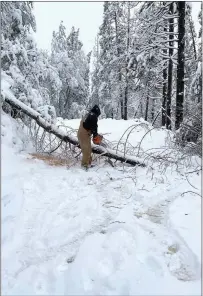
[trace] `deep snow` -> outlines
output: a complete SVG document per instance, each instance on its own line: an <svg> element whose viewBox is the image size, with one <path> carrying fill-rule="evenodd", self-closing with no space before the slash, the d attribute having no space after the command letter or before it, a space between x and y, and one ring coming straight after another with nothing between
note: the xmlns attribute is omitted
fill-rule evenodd
<svg viewBox="0 0 203 296"><path fill-rule="evenodd" d="M151 169L138 167L134 170L127 166L123 172L123 167L112 168L101 161L99 165L88 172L81 171L79 163L68 169L64 167L52 167L39 160L34 160L28 155L32 148L25 140L24 132L14 120L2 112L2 252L2 295L201 295L200 265L201 261L201 199L198 195L191 193L180 194L187 191L195 191L184 177L171 168L164 173L157 168ZM99 121L99 130L103 133L111 133L105 137L113 141L118 141L122 134L135 121L116 121L108 119ZM165 145L165 131L161 130L152 132L143 143L143 149L155 148ZM190 180L200 194L201 176L194 173L189 176ZM128 138L134 143L140 140L144 133L143 128L139 128ZM64 123L74 128L78 127L79 120L71 120Z"/></svg>

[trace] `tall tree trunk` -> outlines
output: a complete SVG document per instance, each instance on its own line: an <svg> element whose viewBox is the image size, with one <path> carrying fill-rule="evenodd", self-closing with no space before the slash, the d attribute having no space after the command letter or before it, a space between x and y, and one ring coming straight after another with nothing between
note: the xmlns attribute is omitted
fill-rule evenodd
<svg viewBox="0 0 203 296"><path fill-rule="evenodd" d="M172 88L172 84L173 66L172 58L173 52L173 41L170 41L174 39L173 31L174 33L174 20L175 19L171 18L169 20L169 32L171 32L171 34L169 36L169 56L168 73L168 88L167 93L166 112L166 127L167 129L171 129L171 102ZM173 2L172 2L169 9L169 12L172 16L173 14Z"/></svg>
<svg viewBox="0 0 203 296"><path fill-rule="evenodd" d="M147 74L146 72L147 77L146 88L146 97L147 95L146 99L146 103L145 114L145 121L149 120L148 119L149 102L149 95L150 89L149 91L150 84L150 80L151 76L150 73L151 69L150 67Z"/></svg>
<svg viewBox="0 0 203 296"><path fill-rule="evenodd" d="M121 119L125 118L124 117L124 106L122 96L120 101L121 109Z"/></svg>
<svg viewBox="0 0 203 296"><path fill-rule="evenodd" d="M152 103L151 114L151 120L153 123L154 117L155 103L155 99L152 99Z"/></svg>
<svg viewBox="0 0 203 296"><path fill-rule="evenodd" d="M143 117L143 105L141 101L140 108L140 117Z"/></svg>
<svg viewBox="0 0 203 296"><path fill-rule="evenodd" d="M140 102L134 114L134 118L136 118L139 108L141 104L141 102Z"/></svg>
<svg viewBox="0 0 203 296"><path fill-rule="evenodd" d="M148 118L148 114L149 102L149 97L147 93L146 109L145 110L145 120L146 122Z"/></svg>
<svg viewBox="0 0 203 296"><path fill-rule="evenodd" d="M128 62L126 62L126 76L125 80L126 79L125 85L124 102L124 120L127 120L128 118L128 86L129 88L128 81ZM130 2L128 2L128 8L127 25L127 57L129 53L130 39Z"/></svg>
<svg viewBox="0 0 203 296"><path fill-rule="evenodd" d="M177 73L177 77L176 98L176 115L175 126L176 130L179 129L181 122L182 124L183 118L183 112L184 92L184 76L185 56L184 52L185 46L185 39L184 41L185 35L185 1L179 1L178 3L177 1L178 15L179 13L178 26L179 39L178 42L178 58Z"/></svg>
<svg viewBox="0 0 203 296"><path fill-rule="evenodd" d="M124 106L123 97L121 85L122 81L122 78L121 69L119 69L119 83L120 87L119 85L120 93L120 100L121 114L121 119L124 119Z"/></svg>
<svg viewBox="0 0 203 296"><path fill-rule="evenodd" d="M127 106L128 100L128 83L126 82L125 90L124 99L124 120L127 120L128 110Z"/></svg>
<svg viewBox="0 0 203 296"><path fill-rule="evenodd" d="M118 74L119 82L118 80L120 92L120 97L121 113L121 119L125 118L124 117L124 109L123 98L121 85L122 81L121 67L119 64L118 69ZM115 23L116 34L115 38L116 37L117 56L119 59L120 55L120 39L118 35L118 31L117 14L115 11L114 19Z"/></svg>
<svg viewBox="0 0 203 296"><path fill-rule="evenodd" d="M120 77L119 79L120 88L119 86L120 90L120 99L121 113L121 119L125 118L124 117L124 105L122 92L121 83L122 82L121 79ZM119 78L120 76L121 78L121 73L119 73Z"/></svg>
<svg viewBox="0 0 203 296"><path fill-rule="evenodd" d="M202 67L201 69L201 74L199 78L199 83L198 98L198 103L202 102Z"/></svg>
<svg viewBox="0 0 203 296"><path fill-rule="evenodd" d="M163 70L163 91L162 108L162 126L165 126L166 122L166 108L167 92L167 67L165 66ZM167 55L167 49L164 49L163 51L164 55ZM164 32L167 32L167 27L164 27Z"/></svg>

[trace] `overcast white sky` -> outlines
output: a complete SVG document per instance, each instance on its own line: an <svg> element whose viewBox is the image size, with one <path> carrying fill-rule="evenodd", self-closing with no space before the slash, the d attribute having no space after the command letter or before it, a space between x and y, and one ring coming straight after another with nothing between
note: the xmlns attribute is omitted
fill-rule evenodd
<svg viewBox="0 0 203 296"><path fill-rule="evenodd" d="M103 2L34 2L34 11L36 19L37 27L36 40L38 44L39 48L50 50L51 46L52 33L54 30L58 30L61 20L63 20L64 25L67 29L67 33L70 32L71 27L74 26L80 29L80 39L83 43L83 48L86 53L92 50L97 32L98 34L99 27L102 23L103 9Z"/></svg>
<svg viewBox="0 0 203 296"><path fill-rule="evenodd" d="M36 18L37 28L37 32L35 36L38 47L44 49L51 50L52 31L57 30L62 19L67 30L67 33L70 32L71 27L74 26L80 29L80 39L83 43L83 48L86 54L93 49L94 43L95 38L100 26L102 22L103 10L103 2L34 2L34 13ZM192 15L195 22L195 26L197 31L199 29L199 25L197 21L197 17L200 10L201 2L192 2Z"/></svg>

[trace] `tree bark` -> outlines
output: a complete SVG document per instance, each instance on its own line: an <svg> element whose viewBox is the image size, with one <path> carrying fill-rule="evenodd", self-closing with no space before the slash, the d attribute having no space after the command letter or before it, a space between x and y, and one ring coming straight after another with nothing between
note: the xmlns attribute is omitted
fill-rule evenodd
<svg viewBox="0 0 203 296"><path fill-rule="evenodd" d="M176 98L176 115L175 126L176 130L179 129L181 122L182 124L183 118L183 112L184 92L184 76L185 56L184 52L185 46L185 1L179 1L178 3L177 1L178 15L179 13L178 26L179 37L178 44L178 58L177 73L177 77Z"/></svg>
<svg viewBox="0 0 203 296"><path fill-rule="evenodd" d="M124 105L122 91L121 85L122 81L121 66L122 65L119 65L118 70L119 85L120 91L120 96L121 112L121 119L125 118L124 117ZM115 11L114 19L115 23L116 34L115 38L116 36L116 40L117 56L119 59L120 55L120 39L118 34L118 30L117 15Z"/></svg>
<svg viewBox="0 0 203 296"><path fill-rule="evenodd" d="M149 100L149 96L147 95L146 107L145 112L145 120L146 122L148 118L148 114Z"/></svg>
<svg viewBox="0 0 203 296"><path fill-rule="evenodd" d="M173 41L170 41L174 39L173 33L169 35L169 56L168 73L168 88L167 93L166 112L166 127L167 129L171 129L171 104L172 86L173 68L172 56L173 54ZM169 20L169 32L174 32L174 20L175 19L171 18ZM173 1L170 6L169 12L172 17L173 14Z"/></svg>
<svg viewBox="0 0 203 296"><path fill-rule="evenodd" d="M121 96L120 101L120 103L121 107L120 105L121 109L121 119L125 118L124 117L124 107L122 95L119 96Z"/></svg>
<svg viewBox="0 0 203 296"><path fill-rule="evenodd" d="M126 81L125 91L124 98L124 115L123 119L126 120L127 120L128 110L127 106L128 100L128 81Z"/></svg>
<svg viewBox="0 0 203 296"><path fill-rule="evenodd" d="M163 91L162 108L162 126L165 126L166 122L166 108L167 92L167 68L166 66L163 70ZM167 55L167 49L164 49L163 51L164 55ZM164 27L164 32L167 32L167 27Z"/></svg>
<svg viewBox="0 0 203 296"><path fill-rule="evenodd" d="M140 109L140 117L143 117L144 113L143 115L143 104L141 100Z"/></svg>
<svg viewBox="0 0 203 296"><path fill-rule="evenodd" d="M151 120L153 123L154 118L155 106L155 99L152 99L152 103L151 112Z"/></svg>
<svg viewBox="0 0 203 296"><path fill-rule="evenodd" d="M124 103L124 120L127 120L128 118L128 86L129 88L128 81L128 62L126 62L126 77L125 86ZM130 38L130 2L128 2L128 8L127 25L127 57L129 54Z"/></svg>
<svg viewBox="0 0 203 296"><path fill-rule="evenodd" d="M7 98L9 97L5 98L5 102L6 102L16 109L21 111L25 114L31 118L35 120L38 125L51 134L53 134L57 137L63 141L71 144L76 146L80 148L79 145L77 138L67 134L56 126L47 122L46 120L41 117L40 113L31 108L15 98ZM92 148L92 152L96 154L100 154L105 157L111 158L117 160L134 166L136 165L140 166L145 167L145 163L135 157L131 156L123 155L122 153L118 153L114 150L110 149L105 149L104 147L100 146L93 146Z"/></svg>

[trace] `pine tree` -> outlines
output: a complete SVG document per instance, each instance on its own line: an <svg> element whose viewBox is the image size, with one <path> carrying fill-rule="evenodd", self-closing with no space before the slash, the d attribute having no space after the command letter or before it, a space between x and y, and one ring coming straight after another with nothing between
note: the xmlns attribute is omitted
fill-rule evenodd
<svg viewBox="0 0 203 296"><path fill-rule="evenodd" d="M183 118L183 112L184 92L184 78L185 54L185 5L185 1L183 1L177 3L177 8L179 16L178 21L178 31L179 35L178 44L178 55L177 76L177 80L176 101L176 118L175 125L176 129L179 129L181 122L182 124Z"/></svg>
<svg viewBox="0 0 203 296"><path fill-rule="evenodd" d="M62 84L59 96L57 107L57 114L64 118L72 118L80 116L80 112L75 112L80 109L84 109L88 99L89 91L89 65L90 67L88 56L86 56L82 50L82 43L79 39L79 31L72 27L70 34L66 37L66 29L62 21L57 32L53 32L52 44L51 61L52 65L57 69Z"/></svg>
<svg viewBox="0 0 203 296"><path fill-rule="evenodd" d="M167 87L167 81L166 83L167 73L168 49L167 45L168 41L167 21L170 16L168 12L169 8L169 4L158 2L147 2L139 4L141 5L136 11L134 25L135 36L133 42L134 45L133 52L136 62L132 63L135 67L136 87L138 92L139 102L138 106L140 111L135 114L141 117L145 108L145 120L154 121L155 115L157 121L157 114L161 114L160 110L162 109L162 121L165 120L165 114Z"/></svg>
<svg viewBox="0 0 203 296"><path fill-rule="evenodd" d="M170 31L169 38L169 53L168 72L168 86L167 95L166 114L166 127L167 129L171 129L171 106L172 88L173 70L173 63L172 58L174 50L173 51L174 43L173 41L174 37L174 20L173 16L174 10L174 6L173 1L170 5L169 12L170 16L169 21L169 33Z"/></svg>
<svg viewBox="0 0 203 296"><path fill-rule="evenodd" d="M197 57L197 50L196 46L197 42L197 38L191 14L191 9L190 5L186 4L185 31L185 74L184 83L185 81L184 90L185 94L184 99L184 117L190 116L188 115L191 114L193 107L193 101L191 91L191 85L195 75L197 68L198 64Z"/></svg>
<svg viewBox="0 0 203 296"><path fill-rule="evenodd" d="M112 86L116 85L117 79L117 74L114 68L113 62L115 62L116 47L115 46L115 30L112 25L114 24L115 20L115 14L113 11L113 7L111 2L104 2L103 22L100 28L99 37L100 52L99 57L99 65L98 78L100 82L100 86L98 94L99 94L99 100L101 107L108 111L109 110L113 110L112 113L116 112L114 103L113 99ZM115 87L115 93L117 90Z"/></svg>
<svg viewBox="0 0 203 296"><path fill-rule="evenodd" d="M162 92L163 96L162 103L162 126L165 126L166 122L166 108L167 94L167 58L166 60L167 52L167 48L164 48L163 51L163 55L166 57L163 57L163 59L166 63L164 66L163 71L163 87ZM167 21L165 21L164 26L164 33L167 33Z"/></svg>
<svg viewBox="0 0 203 296"><path fill-rule="evenodd" d="M104 2L104 14L102 26L100 27L99 38L100 47L97 68L98 75L93 73L93 77L97 76L101 84L101 86L98 92L98 97L103 99L101 104L105 111L106 116L127 119L128 117L128 108L131 103L130 99L132 96L132 90L133 86L132 79L128 66L131 52L131 42L132 26L131 11L136 4L134 2L130 3L124 2Z"/></svg>
<svg viewBox="0 0 203 296"><path fill-rule="evenodd" d="M44 75L47 66L43 67L38 59L40 55L33 37L33 33L36 29L35 19L32 11L33 7L31 2L1 2L2 30L1 34L2 40L2 45L1 60L2 70L5 76L9 76L12 81L11 89L16 98L28 105L37 110L44 105L49 105L50 101L48 94L46 96L43 91L44 89L40 81ZM13 117L17 116L16 110L13 110ZM6 110L8 106L6 104L2 107ZM39 65L41 70L39 72ZM43 75L39 74L43 72Z"/></svg>
<svg viewBox="0 0 203 296"><path fill-rule="evenodd" d="M99 65L99 53L100 55L99 48L99 37L98 34L95 40L95 45L93 49L92 58L93 72L92 70L91 77L91 91L90 104L94 105L95 104L100 105L99 97L99 93L100 81L98 75L100 63Z"/></svg>

